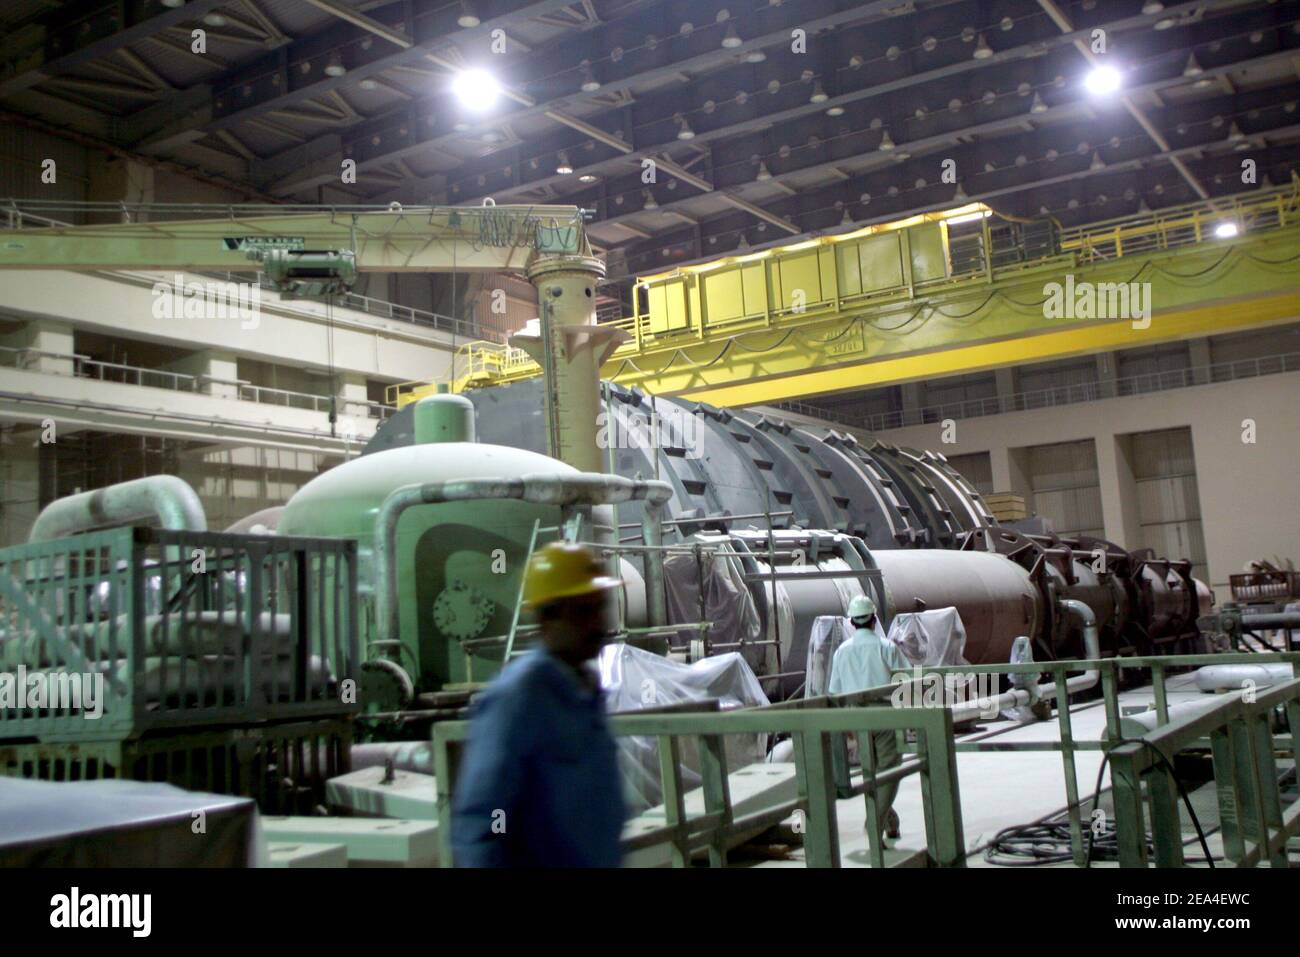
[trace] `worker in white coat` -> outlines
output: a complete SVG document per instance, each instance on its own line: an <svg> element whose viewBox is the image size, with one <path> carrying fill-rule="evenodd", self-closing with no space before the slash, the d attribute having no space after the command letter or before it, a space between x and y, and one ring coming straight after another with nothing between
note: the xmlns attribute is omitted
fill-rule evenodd
<svg viewBox="0 0 1300 957"><path fill-rule="evenodd" d="M910 665L897 645L887 640L877 615L874 602L864 594L851 599L848 616L855 629L853 636L838 647L834 653L827 693L834 695L853 693L890 684L893 673L909 671ZM873 732L868 742L859 737L859 754L863 755L864 746L869 746L874 754L876 771L881 771L899 764L901 760L897 746L896 731ZM877 790L877 810L885 837L896 839L899 835L899 819L892 807L898 788L896 781L880 786Z"/></svg>

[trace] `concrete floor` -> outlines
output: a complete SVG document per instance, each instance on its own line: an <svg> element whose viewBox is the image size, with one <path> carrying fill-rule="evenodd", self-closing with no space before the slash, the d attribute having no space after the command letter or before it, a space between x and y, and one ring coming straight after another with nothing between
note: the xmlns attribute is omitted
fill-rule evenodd
<svg viewBox="0 0 1300 957"><path fill-rule="evenodd" d="M964 836L969 853L968 866L998 866L985 863L983 849L1002 828L1043 820L1065 810L1067 803L1063 763L1060 752L959 752L957 758ZM885 853L888 866L922 863L925 845L924 820L919 775L910 775L902 781L894 806L899 815L901 835L896 847ZM866 810L861 796L837 802L842 867L870 867L864 826ZM957 740L992 739L1002 742L1059 740L1059 726L1055 717L1048 721L1020 724L1005 719L987 723ZM1104 703L1098 700L1075 705L1071 711L1073 736L1078 741L1101 741L1105 727ZM1078 788L1086 826L1102 756L1100 751L1075 752ZM1168 703L1203 699L1187 674L1168 679ZM1154 695L1149 686L1120 693L1121 714L1154 706ZM783 867L804 866L803 849L793 849L785 859L758 862L751 866ZM1201 807L1213 804L1212 791L1193 799L1204 829L1211 825ZM1103 796L1109 789L1109 770L1101 779ZM1221 850L1212 836L1209 844L1214 854ZM1191 847L1187 854L1200 856L1199 848Z"/></svg>

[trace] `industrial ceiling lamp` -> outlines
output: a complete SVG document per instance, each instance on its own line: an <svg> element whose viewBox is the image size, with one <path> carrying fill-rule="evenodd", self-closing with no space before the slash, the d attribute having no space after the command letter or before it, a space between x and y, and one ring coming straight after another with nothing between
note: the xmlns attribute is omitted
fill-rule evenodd
<svg viewBox="0 0 1300 957"><path fill-rule="evenodd" d="M659 208L659 206L653 194L649 189L643 190L643 210L655 210Z"/></svg>
<svg viewBox="0 0 1300 957"><path fill-rule="evenodd" d="M1239 228L1235 222L1224 222L1215 227L1214 233L1217 238L1223 238L1223 239L1236 237L1239 233Z"/></svg>
<svg viewBox="0 0 1300 957"><path fill-rule="evenodd" d="M1033 98L1030 112L1034 114L1040 114L1048 111L1048 107L1037 92L1035 92Z"/></svg>
<svg viewBox="0 0 1300 957"><path fill-rule="evenodd" d="M1189 55L1183 74L1184 78L1193 78L1199 76L1204 72L1202 67L1200 66L1193 53Z"/></svg>
<svg viewBox="0 0 1300 957"><path fill-rule="evenodd" d="M1117 92L1122 86L1122 76L1119 70L1111 66L1102 65L1096 67L1090 72L1085 80L1085 86L1089 93L1096 96L1108 96Z"/></svg>
<svg viewBox="0 0 1300 957"><path fill-rule="evenodd" d="M460 5L461 11L457 19L458 26L465 29L471 29L479 26L482 22L474 10L472 4L466 0L462 0Z"/></svg>
<svg viewBox="0 0 1300 957"><path fill-rule="evenodd" d="M340 77L346 74L347 70L338 51L334 51L330 55L324 68L324 73L329 76L334 77Z"/></svg>
<svg viewBox="0 0 1300 957"><path fill-rule="evenodd" d="M760 161L756 177L756 181L767 181L771 179L772 175L764 162Z"/></svg>
<svg viewBox="0 0 1300 957"><path fill-rule="evenodd" d="M743 252L748 251L751 247L743 231L740 235L740 239L736 250Z"/></svg>
<svg viewBox="0 0 1300 957"><path fill-rule="evenodd" d="M597 91L601 88L601 84L594 74L590 61L584 60L581 66L582 79L581 86L582 91L588 93L593 93Z"/></svg>
<svg viewBox="0 0 1300 957"><path fill-rule="evenodd" d="M895 149L896 144L892 139L887 129L886 128L883 132L878 148L878 149L884 151L890 151Z"/></svg>
<svg viewBox="0 0 1300 957"><path fill-rule="evenodd" d="M220 13L216 12L207 13L203 18L203 23L212 27L222 27L227 25L228 21L226 17Z"/></svg>
<svg viewBox="0 0 1300 957"><path fill-rule="evenodd" d="M720 45L726 49L734 49L742 45L742 41L735 28L734 24L729 24Z"/></svg>
<svg viewBox="0 0 1300 957"><path fill-rule="evenodd" d="M1159 0L1146 0L1142 6L1141 10L1144 15L1153 15L1161 12L1164 8L1164 4Z"/></svg>
<svg viewBox="0 0 1300 957"><path fill-rule="evenodd" d="M986 59L992 57L994 52L989 46L986 41L982 32L978 37L977 42L972 55L974 59Z"/></svg>
<svg viewBox="0 0 1300 957"><path fill-rule="evenodd" d="M483 69L473 68L461 72L453 79L453 91L463 106L474 112L482 112L494 105L500 93L500 87L494 76Z"/></svg>
<svg viewBox="0 0 1300 957"><path fill-rule="evenodd" d="M174 9L183 6L185 0L161 0L162 6Z"/></svg>
<svg viewBox="0 0 1300 957"><path fill-rule="evenodd" d="M841 226L848 227L854 225L854 221L850 214L848 207L846 205L840 224Z"/></svg>
<svg viewBox="0 0 1300 957"><path fill-rule="evenodd" d="M685 141L693 139L695 134L684 117L679 114L677 118L678 127L677 139Z"/></svg>
<svg viewBox="0 0 1300 957"><path fill-rule="evenodd" d="M829 98L820 81L815 81L813 91L810 97L810 103L819 104L828 100Z"/></svg>
<svg viewBox="0 0 1300 957"><path fill-rule="evenodd" d="M1097 151L1093 151L1092 157L1089 168L1089 170L1094 172L1102 170L1106 168L1106 165Z"/></svg>
<svg viewBox="0 0 1300 957"><path fill-rule="evenodd" d="M958 184L952 198L954 202L961 203L965 203L970 199L959 182Z"/></svg>
<svg viewBox="0 0 1300 957"><path fill-rule="evenodd" d="M842 106L835 105L826 110L826 115L833 117L837 117L843 115L845 111Z"/></svg>
<svg viewBox="0 0 1300 957"><path fill-rule="evenodd" d="M1244 139L1244 135L1235 121L1233 121L1230 125L1228 137L1227 138L1229 142L1237 142Z"/></svg>
<svg viewBox="0 0 1300 957"><path fill-rule="evenodd" d="M745 61L748 63L755 64L763 62L766 60L766 55L764 51L760 50L750 50L745 56Z"/></svg>
<svg viewBox="0 0 1300 957"><path fill-rule="evenodd" d="M573 168L570 162L566 151L561 150L557 155L557 160L556 173L560 175L569 175L573 173Z"/></svg>

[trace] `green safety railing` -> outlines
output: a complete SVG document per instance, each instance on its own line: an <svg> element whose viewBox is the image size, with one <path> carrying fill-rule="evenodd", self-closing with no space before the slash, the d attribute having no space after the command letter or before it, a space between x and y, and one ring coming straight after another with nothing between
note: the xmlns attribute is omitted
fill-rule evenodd
<svg viewBox="0 0 1300 957"><path fill-rule="evenodd" d="M355 680L359 669L356 544L353 540L158 530L127 527L0 549L0 673L49 691L0 708L0 742L82 743L136 738L149 731L350 715L359 707L340 693L344 681Z"/></svg>
<svg viewBox="0 0 1300 957"><path fill-rule="evenodd" d="M1073 862L1080 867L1089 865L1088 848L1085 838L1075 756L1079 751L1100 751L1109 754L1114 785L1114 756L1129 754L1120 748L1135 747L1149 751L1144 745L1128 742L1123 733L1119 698L1122 672L1130 670L1150 670L1155 710L1158 723L1156 734L1171 726L1167 682L1172 670L1236 664L1245 665L1290 664L1295 674L1300 668L1300 652L1256 653L1232 653L1128 657L1009 664L961 665L918 669L920 674L952 675L995 674L1034 676L1046 674L1060 687L1070 674L1098 670L1106 719L1104 737L1098 740L1076 740L1070 707L1056 708L1060 741L960 741L953 744L956 752L1011 752L1056 751L1061 752ZM1121 819L1117 811L1116 831L1119 842L1146 849L1142 818L1131 813ZM1166 755L1204 740L1204 735L1189 737L1177 736L1178 747ZM1235 715L1233 702L1242 700L1234 695L1222 706ZM1294 739L1297 716L1288 711ZM1236 780L1228 788L1246 787L1243 781ZM1259 692L1259 701L1265 700L1265 692Z"/></svg>
<svg viewBox="0 0 1300 957"><path fill-rule="evenodd" d="M1287 842L1300 833L1300 798L1284 806L1275 751L1280 750L1270 725L1276 708L1284 708L1290 733L1291 760L1300 758L1296 742L1300 721L1300 680L1293 680L1259 693L1251 701L1235 694L1210 711L1165 725L1109 751L1121 867L1146 867L1149 863L1144 816L1143 783L1149 800L1154 864L1161 867L1184 867L1183 836L1178 802L1182 793L1172 762L1178 752L1209 739L1225 860L1237 868L1266 862L1273 867L1288 868Z"/></svg>
<svg viewBox="0 0 1300 957"><path fill-rule="evenodd" d="M914 774L920 777L924 811L927 859L933 867L961 867L966 857L950 712L944 709L871 707L872 692L856 695L811 699L790 707L777 706L706 714L627 714L611 717L610 724L614 736L651 737L657 739L666 824L625 839L624 848L628 853L668 844L673 866L686 866L697 852L706 851L710 866L726 866L728 845L732 838L776 825L797 812L803 813L805 861L808 867L838 867L840 863L833 748L835 738L846 733L913 732L917 741L913 758L889 769L865 768L863 780L853 788L866 799L871 866L885 867L883 848L877 838L882 809L877 806L876 789ZM793 740L797 796L739 817L732 804L724 739L729 734L789 734ZM433 730L434 767L441 862L452 862L451 821L457 762L470 728L466 721L436 723ZM686 810L680 759L682 738L698 739L704 813L689 815Z"/></svg>

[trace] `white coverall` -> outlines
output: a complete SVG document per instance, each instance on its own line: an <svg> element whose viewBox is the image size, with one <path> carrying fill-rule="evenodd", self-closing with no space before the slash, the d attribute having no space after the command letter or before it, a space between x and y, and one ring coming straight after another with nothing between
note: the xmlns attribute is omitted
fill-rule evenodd
<svg viewBox="0 0 1300 957"><path fill-rule="evenodd" d="M827 692L832 695L846 694L891 684L891 676L896 672L909 673L911 666L897 645L887 640L877 616L870 627L858 627L851 638L842 644L834 654ZM877 772L898 765L902 761L897 748L896 731L872 733L871 742ZM883 830L888 830L888 822L892 816L892 807L899 785L894 782L880 786L877 790L877 814ZM863 743L859 739L859 753Z"/></svg>

